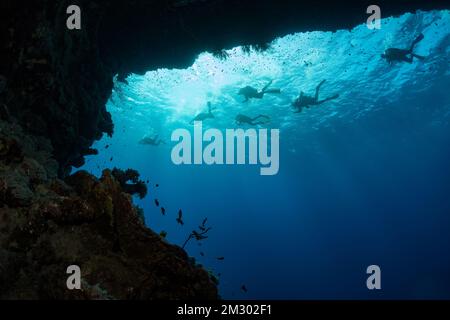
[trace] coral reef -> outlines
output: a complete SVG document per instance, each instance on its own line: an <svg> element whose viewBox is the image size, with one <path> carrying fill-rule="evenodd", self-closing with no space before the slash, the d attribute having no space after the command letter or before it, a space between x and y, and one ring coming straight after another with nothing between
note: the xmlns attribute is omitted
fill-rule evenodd
<svg viewBox="0 0 450 320"><path fill-rule="evenodd" d="M41 1L27 2L6 0L1 3L0 12L5 14L0 20L0 62L0 105L17 118L24 129L30 133L47 137L53 146L53 156L60 164L59 177L69 174L71 166L79 167L84 164L84 156L92 153L91 144L105 133L110 135L114 132L110 114L106 110L105 103L111 93L113 72L102 64L96 49L98 19L86 14L83 18L84 29L71 33L67 32L65 20L67 16L66 11L68 1ZM96 9L92 6L91 12L96 14Z"/></svg>
<svg viewBox="0 0 450 320"><path fill-rule="evenodd" d="M136 170L132 169L128 169L124 171L115 167L112 171L112 174L114 177L120 184L123 190L128 193L132 195L137 194L141 200L147 195L147 187L144 181L139 179L139 174Z"/></svg>
<svg viewBox="0 0 450 320"><path fill-rule="evenodd" d="M0 121L0 298L5 299L183 299L190 298L217 299L217 287L206 271L195 265L181 248L169 244L143 224L140 210L133 206L131 196L110 170L105 170L99 180L83 170L62 180L57 177L58 163L52 159L52 147L46 138L27 135L17 123ZM66 290L66 267L74 264L80 266L82 275L82 290ZM116 170L134 181L138 181L138 172Z"/></svg>

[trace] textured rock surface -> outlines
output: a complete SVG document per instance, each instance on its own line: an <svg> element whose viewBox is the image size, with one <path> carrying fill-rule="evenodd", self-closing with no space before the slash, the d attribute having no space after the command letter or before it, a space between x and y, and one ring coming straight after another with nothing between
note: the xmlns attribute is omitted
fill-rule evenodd
<svg viewBox="0 0 450 320"><path fill-rule="evenodd" d="M166 243L161 237L145 227L131 201L131 196L123 191L121 185L107 169L99 180L85 172L79 172L62 180L57 178L57 162L51 158L51 147L47 140L25 135L19 125L0 121L0 298L13 299L164 299L198 298L209 299L217 298L217 289L207 272L195 265L181 248ZM74 264L80 266L82 273L82 291L71 291L66 289L67 267Z"/></svg>
<svg viewBox="0 0 450 320"><path fill-rule="evenodd" d="M6 84L0 99L1 104L6 106L11 114L18 118L24 129L34 134L48 137L54 148L54 156L61 165L60 177L66 173L70 165L80 166L84 163L83 156L90 152L89 148L93 141L100 138L103 133L112 134L113 128L111 118L105 107L105 102L110 94L112 86L112 73L104 67L98 56L96 30L98 23L97 18L83 17L84 28L80 31L69 33L66 27L66 9L68 5L66 1L35 1L31 2L9 1L2 1L0 10L5 16L0 19L1 46L0 57L0 74L4 77ZM92 8L92 13L97 12Z"/></svg>

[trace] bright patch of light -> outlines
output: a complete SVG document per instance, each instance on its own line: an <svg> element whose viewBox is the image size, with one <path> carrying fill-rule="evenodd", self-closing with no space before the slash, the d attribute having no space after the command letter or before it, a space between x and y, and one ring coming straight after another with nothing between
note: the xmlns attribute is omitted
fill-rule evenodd
<svg viewBox="0 0 450 320"><path fill-rule="evenodd" d="M144 76L132 75L127 78L129 85L116 82L114 93L107 107L116 121L128 121L127 126L132 128L142 136L155 132L169 141L172 129L187 127L194 116L205 110L208 100L213 104L215 117L204 126L223 128L235 127L234 118L239 113L251 116L263 114L271 117L271 127L280 128L298 137L301 130L316 130L322 126L329 126L332 121L352 122L376 109L380 101L396 101L403 89L426 90L427 85L448 73L448 39L450 27L449 11L424 12L406 14L398 18L383 19L381 30L370 30L363 24L353 29L334 32L310 32L293 34L274 40L268 51L246 53L239 47L227 50L228 58L221 60L208 53L201 53L191 67L181 70L160 69L147 72ZM416 46L417 53L428 56L425 62L389 66L379 55L388 47L408 47L418 33L424 33L425 39ZM323 79L327 80L320 93L323 98L339 92L340 98L300 114L293 114L290 107L292 101L303 91L313 96L315 87ZM262 99L243 103L243 97L238 95L239 89L248 85L260 89L273 79L272 88L281 88L282 94L268 94Z"/></svg>

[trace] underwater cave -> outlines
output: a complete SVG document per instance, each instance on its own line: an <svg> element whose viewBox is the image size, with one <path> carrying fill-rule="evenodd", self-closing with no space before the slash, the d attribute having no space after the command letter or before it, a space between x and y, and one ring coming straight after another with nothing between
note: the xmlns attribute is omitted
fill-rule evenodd
<svg viewBox="0 0 450 320"><path fill-rule="evenodd" d="M181 245L190 231L206 217L212 226L209 238L198 246L192 243L185 249L201 263L220 275L220 291L223 298L297 299L301 298L370 297L371 292L362 293L364 288L350 290L344 284L361 276L340 263L344 260L362 264L383 246L386 237L399 240L386 225L386 219L395 225L411 214L420 220L425 219L417 205L425 199L422 179L436 177L440 171L446 171L444 163L434 163L435 173L429 171L430 160L411 158L411 154L434 154L437 159L448 159L447 145L449 124L448 69L449 11L432 11L382 19L381 30L371 30L363 23L349 30L299 32L275 38L264 50L239 46L222 51L220 55L209 52L201 52L189 68L160 68L141 75L131 73L122 81L115 79L113 93L107 105L117 133L94 143L101 154L87 157L87 163L83 168L98 176L105 167L136 168L150 184L149 196L135 202L143 207L148 226L167 235L169 242ZM260 127L280 129L280 172L272 177L259 176L256 166L175 165L170 158L175 142L171 141L171 134L180 127L194 133L193 118L206 110L209 101L214 118L203 120L203 129L254 128L248 125L237 126L234 118L239 114L251 116L265 115L271 120ZM426 62L391 66L379 56L386 48L412 42L418 33L423 33L425 40L417 46L417 51L429 57ZM295 114L290 106L301 91L311 94L324 78L320 93L323 98L339 92L339 99ZM272 79L271 87L281 88L281 94L266 94L264 98L245 101L238 91L248 85L261 89ZM394 263L397 250L403 250L403 243L390 246L391 252L374 254L386 267ZM418 230L403 226L403 238L415 243ZM175 222L176 213L182 207L186 224L182 227ZM434 212L439 226L445 221L445 207ZM156 146L141 143L147 136L162 142ZM399 285L390 292L391 297L398 297L405 293ZM330 284L315 295L315 286L324 281ZM246 294L238 290L243 282L252 290ZM427 140L433 143L419 143L417 136ZM432 104L426 102L431 93L434 97ZM412 200L405 195L422 195ZM402 282L413 276L405 273ZM335 272L339 272L343 278L334 278ZM217 260L216 256L226 256L224 261ZM166 214L160 214L160 206L164 207ZM155 207L154 198L162 204Z"/></svg>

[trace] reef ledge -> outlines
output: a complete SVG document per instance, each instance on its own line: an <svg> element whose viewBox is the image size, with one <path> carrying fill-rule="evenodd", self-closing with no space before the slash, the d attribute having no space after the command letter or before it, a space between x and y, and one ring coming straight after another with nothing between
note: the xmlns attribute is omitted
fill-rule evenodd
<svg viewBox="0 0 450 320"><path fill-rule="evenodd" d="M189 258L184 250L167 242L144 225L137 208L133 205L131 195L125 192L110 170L104 170L101 177L97 178L84 171L80 171L62 180L57 177L58 163L52 157L52 146L46 138L26 134L17 122L11 120L7 122L0 119L0 299L218 299L217 286L208 273ZM66 272L69 265L78 265L81 270L81 290L68 290L66 284L68 276Z"/></svg>

